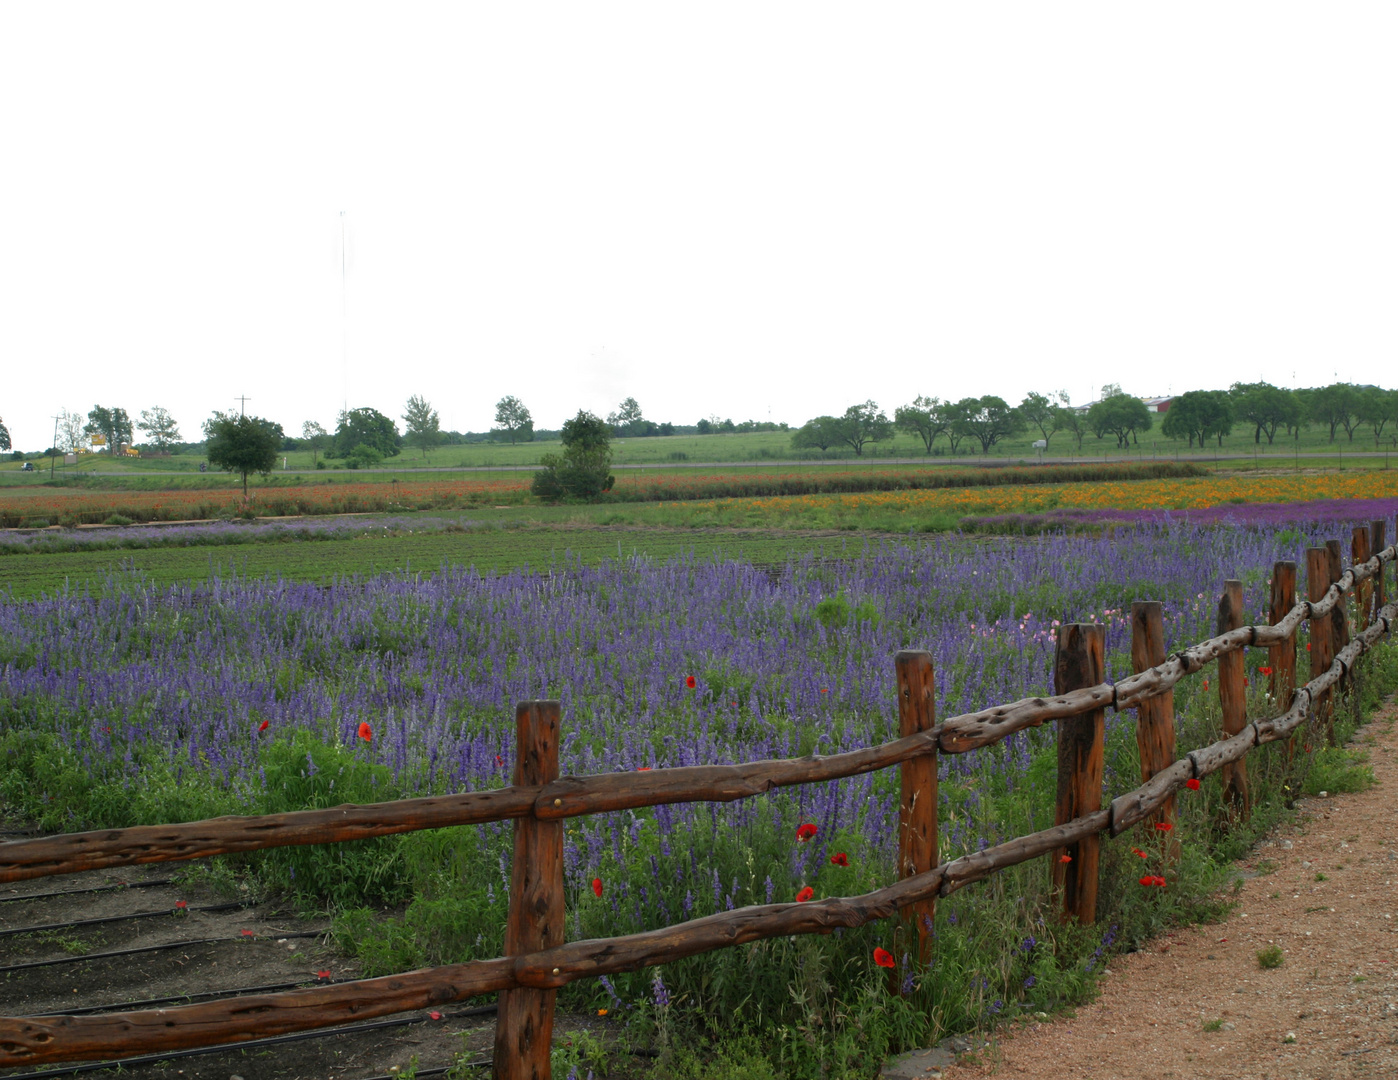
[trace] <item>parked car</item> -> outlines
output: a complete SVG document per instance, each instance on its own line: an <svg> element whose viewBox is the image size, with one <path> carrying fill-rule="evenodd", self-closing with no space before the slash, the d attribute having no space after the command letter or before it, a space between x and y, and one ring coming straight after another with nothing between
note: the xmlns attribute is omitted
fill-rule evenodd
<svg viewBox="0 0 1398 1080"><path fill-rule="evenodd" d="M25 471L30 472L35 471L35 465L31 462L26 461L20 465L20 471Z"/></svg>

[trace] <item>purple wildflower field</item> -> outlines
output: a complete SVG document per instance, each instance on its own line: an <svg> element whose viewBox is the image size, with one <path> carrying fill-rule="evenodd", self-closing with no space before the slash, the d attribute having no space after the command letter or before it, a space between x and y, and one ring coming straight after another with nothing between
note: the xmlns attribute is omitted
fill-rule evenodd
<svg viewBox="0 0 1398 1080"><path fill-rule="evenodd" d="M1050 691L1054 626L1066 620L1106 624L1110 679L1129 673L1129 607L1133 598L1164 600L1168 648L1209 637L1223 580L1242 578L1249 615L1262 622L1271 565L1349 531L1345 519L1217 528L1174 520L1123 526L1112 536L1082 534L873 542L850 561L803 558L773 569L734 561L621 559L542 573L479 574L465 569L340 579L328 586L233 578L171 588L113 578L93 591L0 603L0 801L52 827L109 826L497 787L513 772L513 705L524 698L557 697L563 704L562 772L579 774L741 761L861 748L897 735L892 654L912 646L934 653L939 717ZM890 770L834 783L791 788L740 803L665 807L570 820L564 842L570 938L643 930L745 905L863 892L893 879L899 778ZM277 884L338 906L413 900L398 924L348 910L338 925L371 973L499 953L510 871L509 822L464 830L262 854ZM1080 995L1109 939L1053 947L1054 921L1035 896L1041 867L1010 870L1003 885L1022 900L992 916L999 890L967 891L939 907L939 982L926 984L956 1025L1019 1000L1026 1009ZM1052 823L1053 731L1035 728L980 752L941 759L943 857L952 857ZM668 992L716 1009L735 1007L747 986L767 978L774 1016L791 1011L786 986L818 967L837 1000L884 992L869 959L874 946L894 948L906 983L915 975L886 925L843 934L712 954L666 968ZM1131 714L1108 715L1108 794L1136 785ZM1143 900L1104 885L1103 895L1128 908L1101 915L1112 941L1124 917L1144 926ZM651 972L575 989L586 995L651 996ZM1183 718L1207 707L1184 692L1175 701ZM1042 947L997 953L1001 940L1040 940ZM1140 867L1112 864L1103 872L1132 882ZM979 919L999 928L982 940Z"/></svg>

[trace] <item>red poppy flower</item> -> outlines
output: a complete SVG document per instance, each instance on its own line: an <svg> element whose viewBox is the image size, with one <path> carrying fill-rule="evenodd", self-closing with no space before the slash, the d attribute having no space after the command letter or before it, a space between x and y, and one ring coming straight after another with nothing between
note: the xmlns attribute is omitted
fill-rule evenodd
<svg viewBox="0 0 1398 1080"><path fill-rule="evenodd" d="M1259 674L1270 676L1273 672L1273 668L1269 666L1263 666L1259 668Z"/></svg>
<svg viewBox="0 0 1398 1080"><path fill-rule="evenodd" d="M601 898L603 895L603 884L601 878L594 878L591 884L592 889L597 898Z"/></svg>
<svg viewBox="0 0 1398 1080"><path fill-rule="evenodd" d="M821 693L827 693L829 692L828 688L821 687L820 690Z"/></svg>
<svg viewBox="0 0 1398 1080"><path fill-rule="evenodd" d="M269 725L269 721L264 720L257 729L259 733L264 731L268 729Z"/></svg>
<svg viewBox="0 0 1398 1080"><path fill-rule="evenodd" d="M1132 847L1132 853L1142 858L1148 858L1147 854L1139 849Z"/></svg>
<svg viewBox="0 0 1398 1080"><path fill-rule="evenodd" d="M812 823L805 823L797 827L796 836L799 841L806 842L815 837L818 831L818 827Z"/></svg>
<svg viewBox="0 0 1398 1080"><path fill-rule="evenodd" d="M875 947L873 954L874 961L879 967L890 968L895 968L896 964L892 954L880 947Z"/></svg>
<svg viewBox="0 0 1398 1080"><path fill-rule="evenodd" d="M685 684L687 688L694 689L697 685L697 679L691 675L686 677Z"/></svg>
<svg viewBox="0 0 1398 1080"><path fill-rule="evenodd" d="M187 910L187 902L184 900L177 900L174 907L178 910Z"/></svg>
<svg viewBox="0 0 1398 1080"><path fill-rule="evenodd" d="M1195 791L1199 790L1201 786L1200 780L1196 778L1189 778L1186 782L1185 786L1190 790Z"/></svg>
<svg viewBox="0 0 1398 1080"><path fill-rule="evenodd" d="M501 756L497 754L495 757L495 764L499 767L503 767L503 760Z"/></svg>
<svg viewBox="0 0 1398 1080"><path fill-rule="evenodd" d="M846 853L840 852L831 856L830 861L832 865L844 867L848 867L849 863Z"/></svg>
<svg viewBox="0 0 1398 1080"><path fill-rule="evenodd" d="M648 771L652 771L652 767L638 767L637 771L640 772Z"/></svg>
<svg viewBox="0 0 1398 1080"><path fill-rule="evenodd" d="M803 903L812 899L814 895L814 891L812 887L806 886L797 893L796 898L796 902Z"/></svg>
<svg viewBox="0 0 1398 1080"><path fill-rule="evenodd" d="M1072 856L1065 853L1064 855L1060 856L1058 861L1061 863L1070 863L1072 860Z"/></svg>
<svg viewBox="0 0 1398 1080"><path fill-rule="evenodd" d="M1245 676L1244 681L1244 686L1247 687L1250 685L1250 681Z"/></svg>
<svg viewBox="0 0 1398 1080"><path fill-rule="evenodd" d="M1162 888L1166 887L1167 883L1165 878L1157 875L1154 879L1154 885Z"/></svg>
<svg viewBox="0 0 1398 1080"><path fill-rule="evenodd" d="M1168 832L1173 830L1173 823L1167 822L1157 822L1154 827L1157 831Z"/></svg>
<svg viewBox="0 0 1398 1080"><path fill-rule="evenodd" d="M1151 876L1144 876L1139 879L1139 884L1144 887L1148 887L1153 884L1154 878Z"/></svg>
<svg viewBox="0 0 1398 1080"><path fill-rule="evenodd" d="M332 975L330 970L322 970L317 972L317 977L318 979L327 981L331 979Z"/></svg>
<svg viewBox="0 0 1398 1080"><path fill-rule="evenodd" d="M366 742L370 742L372 738L372 727L366 722L361 722L358 729L358 737Z"/></svg>
<svg viewBox="0 0 1398 1080"><path fill-rule="evenodd" d="M240 930L241 936L250 938L254 936L254 932L247 929Z"/></svg>
<svg viewBox="0 0 1398 1080"><path fill-rule="evenodd" d="M1311 651L1311 644L1308 642L1306 645L1306 650L1307 652Z"/></svg>
<svg viewBox="0 0 1398 1080"><path fill-rule="evenodd" d="M1209 688L1209 682L1206 678L1203 682L1203 688L1206 692Z"/></svg>
<svg viewBox="0 0 1398 1080"><path fill-rule="evenodd" d="M432 1020L437 1021L442 1019L442 1014L437 1011L430 1011L428 1015Z"/></svg>

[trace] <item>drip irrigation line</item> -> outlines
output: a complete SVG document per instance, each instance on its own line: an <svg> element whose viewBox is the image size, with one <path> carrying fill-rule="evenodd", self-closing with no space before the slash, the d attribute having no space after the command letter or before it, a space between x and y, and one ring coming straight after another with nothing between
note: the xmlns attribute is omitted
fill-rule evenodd
<svg viewBox="0 0 1398 1080"><path fill-rule="evenodd" d="M23 934L72 929L129 920L175 916L185 912L215 912L249 908L255 906L257 902L248 900L194 907L165 909L66 922L0 930L0 938Z"/></svg>
<svg viewBox="0 0 1398 1080"><path fill-rule="evenodd" d="M63 897L159 886L173 884L173 879L167 878L139 882L121 883L106 886L14 896L0 896L0 903L4 903L55 899Z"/></svg>
<svg viewBox="0 0 1398 1080"><path fill-rule="evenodd" d="M268 941L271 937L247 937L239 936L184 940L156 945L37 961L0 967L0 974L43 967L105 959L177 948L219 943L259 940ZM324 936L325 930L278 934L278 938L307 938Z"/></svg>
<svg viewBox="0 0 1398 1080"><path fill-rule="evenodd" d="M360 1024L315 1030L186 1050L155 1053L122 1059L86 1063L71 1067L62 1067L20 1074L8 1074L3 1080L40 1080L89 1072L156 1063L229 1051L247 1051L283 1044L406 1026L428 1022L427 1015L389 1020L369 1021ZM443 1015L443 1019L454 1019L493 1013L499 1006L492 1004L467 1009ZM448 1069L421 1072L417 1075L440 1075ZM393 1080L389 1076L373 1080ZM479 1064L491 1064L489 1058Z"/></svg>

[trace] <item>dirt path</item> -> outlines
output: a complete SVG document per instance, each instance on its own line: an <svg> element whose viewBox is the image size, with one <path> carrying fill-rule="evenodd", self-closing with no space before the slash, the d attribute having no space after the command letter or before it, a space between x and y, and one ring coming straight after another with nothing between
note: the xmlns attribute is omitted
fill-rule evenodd
<svg viewBox="0 0 1398 1080"><path fill-rule="evenodd" d="M997 1059L984 1066L959 1065L948 1071L948 1077L986 1076L1089 1077L1093 1080L1138 1079L1143 1076L1264 1080L1398 1077L1398 739L1398 706L1391 702L1357 739L1368 752L1379 784L1368 792L1302 800L1297 821L1266 840L1240 867L1247 876L1236 912L1224 922L1167 935L1138 953L1116 958L1099 1000L1068 1018L1028 1029L1000 1043ZM1256 954L1270 945L1280 946L1286 959L1278 969L1262 970Z"/></svg>

